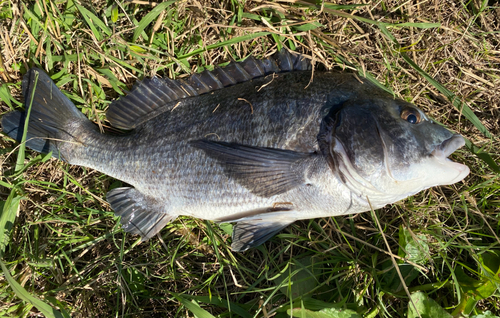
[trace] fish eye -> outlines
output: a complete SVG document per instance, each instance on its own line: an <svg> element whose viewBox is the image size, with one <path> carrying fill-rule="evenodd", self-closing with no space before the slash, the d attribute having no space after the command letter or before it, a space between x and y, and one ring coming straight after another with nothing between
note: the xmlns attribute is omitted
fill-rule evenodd
<svg viewBox="0 0 500 318"><path fill-rule="evenodd" d="M409 108L405 108L407 109L402 110L401 114L401 118L412 124L417 124L421 122L421 118L420 114L417 110Z"/></svg>

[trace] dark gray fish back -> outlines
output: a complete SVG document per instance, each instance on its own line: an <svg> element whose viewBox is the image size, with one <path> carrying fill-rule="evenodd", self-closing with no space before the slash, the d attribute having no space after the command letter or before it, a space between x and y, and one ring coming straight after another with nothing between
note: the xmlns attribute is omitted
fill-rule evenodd
<svg viewBox="0 0 500 318"><path fill-rule="evenodd" d="M127 95L111 103L106 115L112 126L127 130L133 129L142 123L168 110L164 106L168 103L178 100L207 93L274 73L311 70L312 66L309 60L302 55L292 54L283 49L272 57L261 60L250 57L241 62L232 62L224 67L191 75L187 80L180 80L161 79L156 77L138 82Z"/></svg>

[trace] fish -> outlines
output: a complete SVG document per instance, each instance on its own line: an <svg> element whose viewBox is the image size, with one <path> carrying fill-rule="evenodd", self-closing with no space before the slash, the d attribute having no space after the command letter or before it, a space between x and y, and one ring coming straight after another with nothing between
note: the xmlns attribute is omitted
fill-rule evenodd
<svg viewBox="0 0 500 318"><path fill-rule="evenodd" d="M261 60L253 57L192 75L184 80L153 77L138 81L127 95L112 102L106 114L107 120L115 129L115 133L102 133L61 91L43 70L31 68L23 78L22 87L26 111L11 111L1 118L3 133L20 142L27 122L26 147L72 164L91 168L125 182L128 186L111 189L106 198L125 231L140 236L143 241L151 238L179 216L188 216L223 223L234 223L231 245L233 251L243 251L260 245L297 220L355 214L376 209L403 199L431 187L459 182L469 174L469 167L447 158L465 143L464 138L438 124L415 105L395 97L365 78L349 72L312 70L312 62L302 55L283 50L270 57Z"/></svg>

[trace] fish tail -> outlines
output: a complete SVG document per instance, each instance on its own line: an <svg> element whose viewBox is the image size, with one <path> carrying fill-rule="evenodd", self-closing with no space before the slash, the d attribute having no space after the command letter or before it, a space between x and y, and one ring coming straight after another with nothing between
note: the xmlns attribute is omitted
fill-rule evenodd
<svg viewBox="0 0 500 318"><path fill-rule="evenodd" d="M48 75L40 69L33 68L23 77L23 93L25 100L25 112L17 111L8 113L1 118L3 132L20 143L27 123L26 146L31 149L43 153L51 152L54 157L70 162L71 150L77 142L82 131L96 128L59 89Z"/></svg>

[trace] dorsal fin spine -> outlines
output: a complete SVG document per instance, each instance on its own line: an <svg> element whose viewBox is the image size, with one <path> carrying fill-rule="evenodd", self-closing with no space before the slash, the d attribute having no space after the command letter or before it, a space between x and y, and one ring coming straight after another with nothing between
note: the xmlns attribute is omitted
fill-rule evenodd
<svg viewBox="0 0 500 318"><path fill-rule="evenodd" d="M208 87L201 78L201 75L199 74L192 74L194 75L190 77L190 83L195 86L196 91L200 94L205 92L210 91L209 85Z"/></svg>
<svg viewBox="0 0 500 318"><path fill-rule="evenodd" d="M172 80L167 78L168 79L164 79L166 85L165 86L165 90L166 90L170 91L166 94L169 95L171 97L171 101L173 101L182 98L178 93L179 88L177 87L176 82Z"/></svg>
<svg viewBox="0 0 500 318"><path fill-rule="evenodd" d="M253 56L251 56L242 62L242 67L254 78L264 76L265 74L264 70L258 62Z"/></svg>
<svg viewBox="0 0 500 318"><path fill-rule="evenodd" d="M168 79L168 83L173 86L174 86L176 90L176 94L178 97L177 99L173 99L175 100L185 98L189 96L185 90L183 89L182 85L183 84L178 81L170 79Z"/></svg>
<svg viewBox="0 0 500 318"><path fill-rule="evenodd" d="M252 76L247 72L246 71L239 63L233 63L234 66L240 73L245 79L245 81L248 81L252 79Z"/></svg>
<svg viewBox="0 0 500 318"><path fill-rule="evenodd" d="M155 87L151 86L143 85L141 88L148 91L156 100L159 100L161 98L156 92L158 91L153 89Z"/></svg>
<svg viewBox="0 0 500 318"><path fill-rule="evenodd" d="M181 83L181 86L184 91L185 93L186 91L187 96L195 96L199 95L195 89L193 87L186 83Z"/></svg>
<svg viewBox="0 0 500 318"><path fill-rule="evenodd" d="M216 70L219 76L220 77L218 77L223 84L224 88L225 87L236 84L237 83L235 79L223 68L217 68Z"/></svg>

